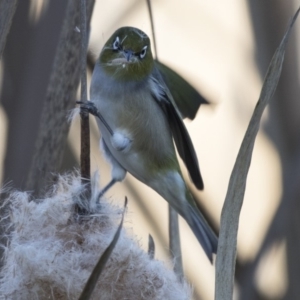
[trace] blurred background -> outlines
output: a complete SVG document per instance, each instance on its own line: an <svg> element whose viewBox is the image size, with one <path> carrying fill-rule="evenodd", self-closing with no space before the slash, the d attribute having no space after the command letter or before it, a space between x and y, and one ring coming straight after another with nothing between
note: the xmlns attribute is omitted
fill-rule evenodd
<svg viewBox="0 0 300 300"><path fill-rule="evenodd" d="M209 101L211 105L202 105L194 121L185 122L196 149L205 185L205 192L200 192L190 186L213 227L218 229L221 211L232 169L244 134L259 95L265 73L272 56L281 39L290 19L299 5L299 1L288 0L210 0L152 0L154 23L159 59L185 78ZM299 47L299 19L289 41L280 81L274 97L263 117L255 145L240 220L235 292L235 299L299 299L300 291L300 196L300 154ZM22 190L27 189L26 183L35 148L41 116L60 33L65 16L68 1L23 0L18 1L0 64L0 179L2 186L9 185ZM153 236L156 246L156 258L163 260L171 267L171 263L168 257L167 203L153 191L128 174L124 182L116 184L107 194L111 202L123 204L124 196L128 196L129 202L125 225L127 229L138 241L143 249L147 250L148 234ZM90 78L93 64L105 42L116 29L126 25L138 27L151 36L151 27L145 0L96 0L91 21L88 66L88 78ZM188 226L180 219L181 238L184 268L187 279L194 288L194 299L214 299L214 271ZM80 119L76 119L70 126L66 140L61 146L64 151L62 163L50 171L57 172L71 171L79 166ZM110 168L98 149L99 131L91 118L91 149L92 171L100 172L100 185L104 186L110 179ZM66 124L69 109L64 110ZM76 106L74 97L71 106Z"/></svg>

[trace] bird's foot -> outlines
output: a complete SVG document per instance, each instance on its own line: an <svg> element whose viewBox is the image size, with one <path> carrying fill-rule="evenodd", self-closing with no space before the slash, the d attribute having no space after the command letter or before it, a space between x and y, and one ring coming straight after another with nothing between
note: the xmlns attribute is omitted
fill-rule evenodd
<svg viewBox="0 0 300 300"><path fill-rule="evenodd" d="M97 117L99 117L100 114L98 110L95 106L93 102L88 100L84 101L76 101L77 104L80 104L80 108Z"/></svg>
<svg viewBox="0 0 300 300"><path fill-rule="evenodd" d="M76 101L77 104L80 104L80 108L97 117L104 125L110 134L111 135L113 135L114 134L111 128L103 117L99 111L96 107L93 101Z"/></svg>

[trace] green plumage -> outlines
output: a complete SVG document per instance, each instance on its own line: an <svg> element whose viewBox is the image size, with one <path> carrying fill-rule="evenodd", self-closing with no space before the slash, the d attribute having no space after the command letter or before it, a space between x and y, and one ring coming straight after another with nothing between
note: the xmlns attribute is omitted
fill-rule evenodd
<svg viewBox="0 0 300 300"><path fill-rule="evenodd" d="M106 43L101 52L93 73L91 85L91 99L113 132L113 135L100 120L98 123L102 137L102 147L105 154L112 166L112 181L107 186L111 186L114 182L123 180L127 171L141 181L155 190L187 221L208 257L212 262L212 253L216 253L217 245L217 238L196 206L192 197L182 177L175 151L175 146L186 166L193 182L198 189L203 189L203 183L196 154L191 139L181 117L194 118L200 105L206 102L194 88L176 73L164 65L152 59L150 40L147 35L139 29L130 27L124 27L117 30Z"/></svg>
<svg viewBox="0 0 300 300"><path fill-rule="evenodd" d="M174 100L183 118L188 118L192 120L194 119L199 108L201 104L208 104L208 101L202 97L202 95L190 84L182 77L164 64L156 60L155 61L155 65L160 72L168 88L171 92Z"/></svg>

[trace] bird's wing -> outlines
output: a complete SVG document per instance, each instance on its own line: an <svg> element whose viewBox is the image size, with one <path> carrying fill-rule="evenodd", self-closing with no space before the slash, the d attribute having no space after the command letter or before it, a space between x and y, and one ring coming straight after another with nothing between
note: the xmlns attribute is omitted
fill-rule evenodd
<svg viewBox="0 0 300 300"><path fill-rule="evenodd" d="M190 84L181 76L171 69L164 64L157 60L155 60L155 66L159 71L164 81L168 88L172 93L173 98L181 114L182 118L188 118L192 120L195 116L201 104L208 104L208 101Z"/></svg>
<svg viewBox="0 0 300 300"><path fill-rule="evenodd" d="M175 144L179 154L186 166L193 182L198 189L202 190L204 186L200 171L196 154L191 139L185 126L182 120L181 116L175 103L170 92L164 82L161 76L156 69L150 77L150 85L151 93L153 97L162 108L166 115L168 120Z"/></svg>

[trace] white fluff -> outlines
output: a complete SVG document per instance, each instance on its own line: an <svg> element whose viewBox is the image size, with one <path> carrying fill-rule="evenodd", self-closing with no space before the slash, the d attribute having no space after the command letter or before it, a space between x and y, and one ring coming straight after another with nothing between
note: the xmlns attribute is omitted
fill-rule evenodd
<svg viewBox="0 0 300 300"><path fill-rule="evenodd" d="M116 130L112 136L111 139L111 143L114 148L119 151L125 152L125 153L129 151L132 143L132 140L129 138L127 133L123 131L117 130Z"/></svg>
<svg viewBox="0 0 300 300"><path fill-rule="evenodd" d="M71 123L80 113L80 106L78 106L74 108L70 110L70 111L67 117L68 122Z"/></svg>
<svg viewBox="0 0 300 300"><path fill-rule="evenodd" d="M60 176L59 182L52 189L51 195L37 201L30 201L30 194L14 191L8 196L9 214L8 233L9 243L5 246L4 265L1 271L0 288L0 299L32 300L37 299L78 299L81 292L92 270L100 256L111 241L121 218L123 208L116 207L101 199L100 205L94 208L90 215L78 221L73 204L80 201L79 195L82 188L79 176L72 175ZM123 231L100 279L91 299L129 299L134 300L139 299L191 299L191 288L186 283L182 284L177 281L175 274L159 261L150 259L147 253L141 250L136 242ZM97 194L98 190L93 184L93 196Z"/></svg>

